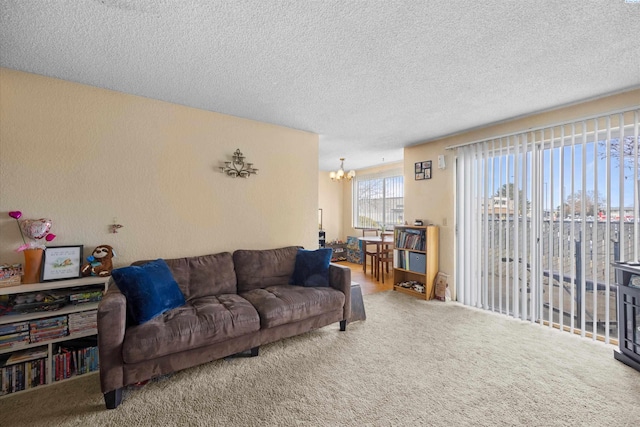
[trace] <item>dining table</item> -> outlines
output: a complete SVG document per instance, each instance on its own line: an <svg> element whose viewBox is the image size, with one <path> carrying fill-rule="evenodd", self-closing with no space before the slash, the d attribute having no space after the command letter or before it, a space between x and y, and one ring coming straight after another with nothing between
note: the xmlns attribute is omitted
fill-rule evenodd
<svg viewBox="0 0 640 427"><path fill-rule="evenodd" d="M378 280L380 280L379 267L379 263L376 261L379 259L383 246L387 245L393 245L393 238L394 234L391 230L391 232L384 232L378 236L367 236L359 237L358 240L362 242L362 246L366 249L366 245L372 244L370 245L376 244L376 259L375 264L372 269L374 272L374 277ZM363 263L366 262L366 258L362 257Z"/></svg>

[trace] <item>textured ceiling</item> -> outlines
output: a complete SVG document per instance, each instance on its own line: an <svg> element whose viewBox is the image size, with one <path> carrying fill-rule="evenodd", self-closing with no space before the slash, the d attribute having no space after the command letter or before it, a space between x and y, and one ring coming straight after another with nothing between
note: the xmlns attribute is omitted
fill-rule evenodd
<svg viewBox="0 0 640 427"><path fill-rule="evenodd" d="M258 0L0 0L0 66L313 132L320 134L320 170L337 169L340 157L346 157L345 168L355 169L402 159L402 147L506 119L640 86L640 4L629 0L506 1L502 0L453 1L449 0L274 1Z"/></svg>

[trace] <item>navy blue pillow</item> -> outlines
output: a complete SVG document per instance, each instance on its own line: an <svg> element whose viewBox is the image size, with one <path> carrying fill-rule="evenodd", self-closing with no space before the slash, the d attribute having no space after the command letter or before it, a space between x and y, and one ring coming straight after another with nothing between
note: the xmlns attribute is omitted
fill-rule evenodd
<svg viewBox="0 0 640 427"><path fill-rule="evenodd" d="M329 287L329 266L331 259L333 250L329 247L315 250L308 250L300 249L297 251L294 272L288 283L308 287Z"/></svg>
<svg viewBox="0 0 640 427"><path fill-rule="evenodd" d="M130 316L136 324L142 324L167 311L185 304L185 299L166 262L162 258L139 266L131 266L112 270L111 274L120 291L125 295Z"/></svg>

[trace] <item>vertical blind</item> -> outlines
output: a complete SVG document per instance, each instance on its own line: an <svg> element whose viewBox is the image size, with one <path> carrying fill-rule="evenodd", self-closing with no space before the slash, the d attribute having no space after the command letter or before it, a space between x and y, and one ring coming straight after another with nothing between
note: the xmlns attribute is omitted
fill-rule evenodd
<svg viewBox="0 0 640 427"><path fill-rule="evenodd" d="M404 223L404 190L402 169L395 169L381 173L356 176L353 191L353 226L359 228L378 228L382 226L390 226Z"/></svg>
<svg viewBox="0 0 640 427"><path fill-rule="evenodd" d="M504 136L457 147L456 192L456 281L458 300L464 304L555 327L607 342L617 337L616 294L613 261L640 261L640 228L639 119L640 109L637 108Z"/></svg>

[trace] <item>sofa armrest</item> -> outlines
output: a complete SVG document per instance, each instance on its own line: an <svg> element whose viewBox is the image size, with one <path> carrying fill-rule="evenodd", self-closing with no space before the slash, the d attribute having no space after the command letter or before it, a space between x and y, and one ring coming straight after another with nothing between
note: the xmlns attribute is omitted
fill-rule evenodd
<svg viewBox="0 0 640 427"><path fill-rule="evenodd" d="M127 314L126 299L111 279L109 287L98 306L97 321L101 388L104 393L123 387L124 363L122 353L123 344L127 322Z"/></svg>
<svg viewBox="0 0 640 427"><path fill-rule="evenodd" d="M331 263L329 269L329 280L330 286L344 293L345 297L343 320L347 320L350 318L351 310L351 270L347 267L337 264Z"/></svg>

